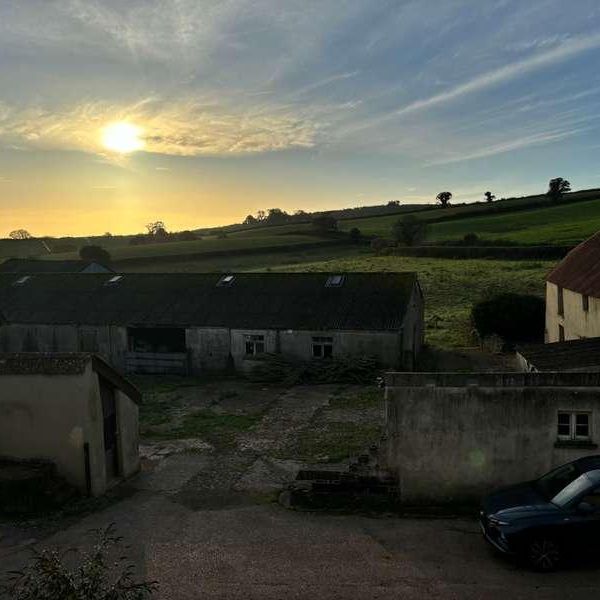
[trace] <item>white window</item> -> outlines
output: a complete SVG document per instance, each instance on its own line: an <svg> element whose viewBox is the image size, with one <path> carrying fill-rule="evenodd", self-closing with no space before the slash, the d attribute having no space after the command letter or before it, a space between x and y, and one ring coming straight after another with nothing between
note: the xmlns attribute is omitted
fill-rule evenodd
<svg viewBox="0 0 600 600"><path fill-rule="evenodd" d="M312 337L312 353L314 358L328 358L332 357L333 353L333 337Z"/></svg>
<svg viewBox="0 0 600 600"><path fill-rule="evenodd" d="M254 356L259 354L263 354L265 351L264 335L245 335L245 341L246 355Z"/></svg>
<svg viewBox="0 0 600 600"><path fill-rule="evenodd" d="M573 412L563 411L558 411L557 429L558 439L569 441L587 441L591 440L591 413L580 411Z"/></svg>

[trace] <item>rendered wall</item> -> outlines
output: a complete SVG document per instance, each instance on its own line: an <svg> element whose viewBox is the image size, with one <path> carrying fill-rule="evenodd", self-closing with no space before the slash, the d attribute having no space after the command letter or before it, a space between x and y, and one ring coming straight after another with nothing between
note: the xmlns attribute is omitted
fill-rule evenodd
<svg viewBox="0 0 600 600"><path fill-rule="evenodd" d="M558 287L551 283L546 283L546 342L559 342L559 325L564 326L565 340L569 340L593 337L600 337L600 299L589 297L588 306L588 311L583 311L582 295L563 288L563 298L564 316L558 315Z"/></svg>
<svg viewBox="0 0 600 600"><path fill-rule="evenodd" d="M554 467L582 456L596 453L595 445L580 448L557 443L557 411L562 410L592 410L592 440L597 444L600 434L600 378L598 374L517 373L508 375L415 374L388 374L386 392L385 456L387 465L399 477L402 501L408 504L440 504L478 501L483 495L498 487L538 477Z"/></svg>

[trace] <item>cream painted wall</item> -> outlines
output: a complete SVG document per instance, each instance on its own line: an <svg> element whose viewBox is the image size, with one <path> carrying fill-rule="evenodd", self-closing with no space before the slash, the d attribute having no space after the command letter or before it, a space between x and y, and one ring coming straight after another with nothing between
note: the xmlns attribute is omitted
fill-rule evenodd
<svg viewBox="0 0 600 600"><path fill-rule="evenodd" d="M565 340L572 340L593 337L600 337L600 298L589 297L589 308L587 312L583 310L582 294L563 288L563 298L564 316L558 315L558 287L554 284L547 282L546 287L546 325L545 340L550 343L559 341L559 326L563 325L565 333Z"/></svg>

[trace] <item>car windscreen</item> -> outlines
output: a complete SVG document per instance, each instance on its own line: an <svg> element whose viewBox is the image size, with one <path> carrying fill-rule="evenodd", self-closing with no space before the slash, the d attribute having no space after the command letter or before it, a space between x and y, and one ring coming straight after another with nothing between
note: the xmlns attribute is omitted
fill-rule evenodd
<svg viewBox="0 0 600 600"><path fill-rule="evenodd" d="M552 503L562 507L566 506L576 498L584 494L586 490L591 490L595 484L584 474L583 474L568 485L552 498Z"/></svg>
<svg viewBox="0 0 600 600"><path fill-rule="evenodd" d="M536 485L539 491L546 501L550 500L556 496L563 489L580 475L579 469L572 463L557 468L543 476L536 481Z"/></svg>

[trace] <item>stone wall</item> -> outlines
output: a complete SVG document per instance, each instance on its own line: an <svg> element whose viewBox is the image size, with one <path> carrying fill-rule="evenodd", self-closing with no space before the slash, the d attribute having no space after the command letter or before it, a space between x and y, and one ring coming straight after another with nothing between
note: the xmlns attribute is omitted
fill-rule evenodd
<svg viewBox="0 0 600 600"><path fill-rule="evenodd" d="M433 373L389 373L386 378L385 405L385 465L399 477L402 501L408 504L436 504L474 502L495 488L538 477L554 467L584 455L597 453L596 444L600 435L600 373L495 373L473 374ZM579 446L557 441L557 414L559 410L592 412L592 443Z"/></svg>

